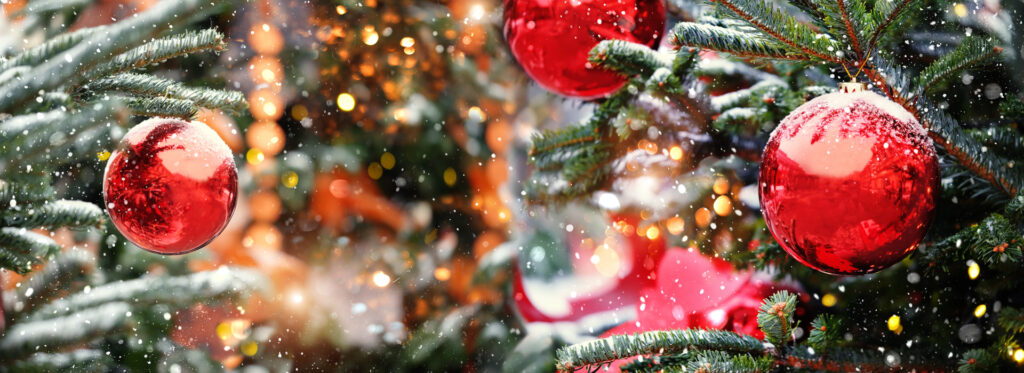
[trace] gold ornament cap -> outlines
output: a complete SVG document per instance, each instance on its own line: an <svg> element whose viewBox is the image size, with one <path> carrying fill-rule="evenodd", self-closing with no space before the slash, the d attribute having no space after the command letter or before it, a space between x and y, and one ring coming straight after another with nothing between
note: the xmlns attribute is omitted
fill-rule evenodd
<svg viewBox="0 0 1024 373"><path fill-rule="evenodd" d="M844 82L839 84L839 92L846 93L851 93L864 91L868 90L866 84L858 82Z"/></svg>

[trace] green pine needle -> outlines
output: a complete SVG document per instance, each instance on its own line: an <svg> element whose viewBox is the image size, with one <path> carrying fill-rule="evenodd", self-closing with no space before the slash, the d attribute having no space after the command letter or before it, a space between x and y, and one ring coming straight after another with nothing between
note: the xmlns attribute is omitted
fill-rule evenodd
<svg viewBox="0 0 1024 373"><path fill-rule="evenodd" d="M592 365L597 365L620 359L641 355L678 353L688 349L715 350L727 351L735 353L746 353L763 354L768 347L761 341L755 338L726 331L712 330L690 330L655 331L639 333L631 335L618 335L573 345L559 349L557 353L557 368L564 371L569 371Z"/></svg>
<svg viewBox="0 0 1024 373"><path fill-rule="evenodd" d="M750 57L807 60L807 55L794 53L785 46L774 40L755 33L741 31L717 26L687 22L680 22L672 29L672 45L705 48L725 52L741 57Z"/></svg>
<svg viewBox="0 0 1024 373"><path fill-rule="evenodd" d="M757 318L759 327L764 333L767 341L777 345L781 345L792 339L792 331L795 326L793 315L796 309L797 296L787 291L780 291L765 299L759 310Z"/></svg>
<svg viewBox="0 0 1024 373"><path fill-rule="evenodd" d="M21 274L31 271L33 266L40 263L41 258L48 257L60 251L61 247L49 237L22 228L4 227L0 229L0 268L9 269Z"/></svg>
<svg viewBox="0 0 1024 373"><path fill-rule="evenodd" d="M96 226L104 220L104 213L100 208L88 202L65 200L58 200L35 207L3 211L0 215L4 224L11 227L40 228L53 229L63 227L73 227Z"/></svg>
<svg viewBox="0 0 1024 373"><path fill-rule="evenodd" d="M97 80L88 84L87 89L97 92L116 92L152 98L168 98L189 101L198 107L217 108L236 113L240 113L248 107L246 99L241 92L192 87L188 87L178 82L159 78L148 75L128 73L122 73Z"/></svg>
<svg viewBox="0 0 1024 373"><path fill-rule="evenodd" d="M915 83L921 93L925 95L934 93L934 91L949 79L962 71L989 61L1000 54L1002 48L992 46L988 41L977 37L968 37L950 53L944 55L925 69L916 79Z"/></svg>

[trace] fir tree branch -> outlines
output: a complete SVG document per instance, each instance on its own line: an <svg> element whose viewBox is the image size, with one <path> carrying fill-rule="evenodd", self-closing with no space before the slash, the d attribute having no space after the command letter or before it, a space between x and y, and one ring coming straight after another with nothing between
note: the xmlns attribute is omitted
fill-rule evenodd
<svg viewBox="0 0 1024 373"><path fill-rule="evenodd" d="M40 228L53 229L63 227L97 226L104 220L104 214L100 208L88 202L65 200L58 200L38 206L24 209L4 211L0 216L4 224L11 227Z"/></svg>
<svg viewBox="0 0 1024 373"><path fill-rule="evenodd" d="M969 258L991 265L1006 259L1019 263L1024 257L1024 242L1017 227L1024 223L1024 192L1011 199L1004 211L1005 215L995 212L977 224L963 229L935 244L925 253L927 260L945 268L947 264L955 260L961 260Z"/></svg>
<svg viewBox="0 0 1024 373"><path fill-rule="evenodd" d="M222 268L218 270L194 273L190 275L174 277L154 276L101 285L93 288L88 292L81 292L59 299L40 308L29 316L32 321L66 315L84 309L112 302L129 302L135 305L165 304L177 307L186 306L200 300L210 300L239 295L263 287L262 277L251 270Z"/></svg>
<svg viewBox="0 0 1024 373"><path fill-rule="evenodd" d="M154 40L115 56L111 61L100 64L84 73L88 77L98 78L133 70L158 63L181 56L207 50L221 51L226 44L224 40L224 35L212 28L199 31L190 31L180 34L172 35Z"/></svg>
<svg viewBox="0 0 1024 373"><path fill-rule="evenodd" d="M714 2L722 5L749 23L793 50L828 62L841 63L834 53L840 50L839 45L833 40L827 37L822 37L808 26L800 23L792 16L784 13L775 7L772 3L762 0L713 0Z"/></svg>
<svg viewBox="0 0 1024 373"><path fill-rule="evenodd" d="M105 302L93 308L85 309L59 317L36 321L25 321L16 323L10 326L0 341L0 361L8 361L24 357L36 352L45 352L56 351L69 346L79 345L123 327L131 308L126 302Z"/></svg>
<svg viewBox="0 0 1024 373"><path fill-rule="evenodd" d="M40 305L51 300L55 297L60 296L60 291L66 289L70 283L83 279L95 263L95 259L92 254L83 250L72 249L59 254L54 259L49 261L38 271L22 282L20 286L3 294L3 308L6 315L10 317L15 314L32 312Z"/></svg>
<svg viewBox="0 0 1024 373"><path fill-rule="evenodd" d="M573 371L588 365L601 364L638 355L676 353L689 349L712 350L726 351L736 353L749 353L762 354L774 348L755 338L730 332L715 330L674 330L670 331L655 331L639 333L631 335L617 335L564 347L557 351L557 368L561 371Z"/></svg>
<svg viewBox="0 0 1024 373"><path fill-rule="evenodd" d="M765 335L766 340L776 345L781 345L792 339L792 330L795 326L793 316L796 309L796 296L786 291L780 291L765 299L759 310L757 317L759 327Z"/></svg>
<svg viewBox="0 0 1024 373"><path fill-rule="evenodd" d="M142 74L122 73L97 80L88 84L85 88L97 92L116 92L140 96L159 98L170 98L194 102L195 106L220 109L238 114L248 107L246 99L241 92L192 87L188 87L178 82Z"/></svg>
<svg viewBox="0 0 1024 373"><path fill-rule="evenodd" d="M835 346L842 339L841 326L841 319L831 314L821 314L812 321L810 330L807 342L816 350L821 351L826 351L830 348Z"/></svg>
<svg viewBox="0 0 1024 373"><path fill-rule="evenodd" d="M93 373L105 372L110 365L112 359L101 351L92 349L77 349L72 351L61 353L35 353L24 359L11 362L5 365L0 365L0 372L41 373L63 371L70 371L78 373L94 372Z"/></svg>
<svg viewBox="0 0 1024 373"><path fill-rule="evenodd" d="M846 0L836 0L840 16L843 22L846 34L850 39L853 49L859 58L862 53L859 37L857 35L857 30L851 20L849 11L847 9L846 4ZM857 0L850 0L856 2Z"/></svg>
<svg viewBox="0 0 1024 373"><path fill-rule="evenodd" d="M3 227L0 231L0 268L9 269L21 274L31 271L32 267L40 262L40 258L50 256L60 251L61 247L49 237L21 228Z"/></svg>
<svg viewBox="0 0 1024 373"><path fill-rule="evenodd" d="M188 120L192 119L198 111L198 108L192 101L172 98L156 97L118 97L125 102L134 115L145 116L173 117Z"/></svg>
<svg viewBox="0 0 1024 373"><path fill-rule="evenodd" d="M866 49L872 50L876 42L885 34L888 27L898 18L902 15L907 8L914 0L893 0L899 2L893 7L887 7L893 1L884 0L880 1L876 1L875 11L877 12L881 20L876 28L871 33L871 37L867 43Z"/></svg>
<svg viewBox="0 0 1024 373"><path fill-rule="evenodd" d="M933 94L932 89L942 84L956 73L985 62L1001 54L1002 48L993 46L985 40L975 37L968 37L952 52L944 55L926 68L917 78L914 82L920 91L919 95Z"/></svg>
<svg viewBox="0 0 1024 373"><path fill-rule="evenodd" d="M672 44L677 47L682 46L705 48L732 54L739 57L754 57L799 60L806 60L808 57L798 54L792 53L776 41L761 36L761 35L717 26L686 22L679 22L672 30Z"/></svg>
<svg viewBox="0 0 1024 373"><path fill-rule="evenodd" d="M975 349L965 352L959 361L959 366L957 372L962 373L985 373L998 371L996 358L987 351L983 349Z"/></svg>
<svg viewBox="0 0 1024 373"><path fill-rule="evenodd" d="M76 45L86 38L98 33L106 32L106 26L100 26L91 28L85 28L72 32L63 34L48 40L42 44L24 51L17 55L0 63L0 73L18 66L32 67L39 64L54 57L57 54L65 51ZM4 80L0 78L0 83Z"/></svg>
<svg viewBox="0 0 1024 373"><path fill-rule="evenodd" d="M82 74L102 61L167 29L175 27L190 19L191 15L200 12L205 8L215 6L208 1L194 0L181 0L179 1L163 1L132 17L108 26L105 32L92 35L65 51L33 68L31 73L26 75L36 77L25 81L10 81L0 84L0 112L8 112L34 97L39 91L48 91L71 82L98 77L94 74Z"/></svg>
<svg viewBox="0 0 1024 373"><path fill-rule="evenodd" d="M4 209L23 204L44 201L53 198L54 192L50 185L48 176L37 181L29 182L15 182L11 180L6 180L0 179L0 204Z"/></svg>
<svg viewBox="0 0 1024 373"><path fill-rule="evenodd" d="M84 7L93 3L93 0L32 0L27 3L24 8L17 13L18 15L35 14L43 14L66 10L78 9Z"/></svg>
<svg viewBox="0 0 1024 373"><path fill-rule="evenodd" d="M733 373L759 373L772 371L775 367L775 362L771 357L765 356L755 357L749 354L731 354L720 351L700 351L695 354L695 357L686 364L685 372L708 373L728 372Z"/></svg>
<svg viewBox="0 0 1024 373"><path fill-rule="evenodd" d="M659 68L670 68L672 64L672 58L650 48L645 45L621 40L606 40L601 42L590 51L588 59L593 64L616 72L627 77L639 75L647 76Z"/></svg>

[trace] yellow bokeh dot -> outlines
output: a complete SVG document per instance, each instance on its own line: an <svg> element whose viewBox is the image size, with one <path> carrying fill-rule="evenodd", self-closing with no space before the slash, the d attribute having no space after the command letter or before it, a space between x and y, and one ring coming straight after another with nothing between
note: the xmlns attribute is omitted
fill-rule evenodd
<svg viewBox="0 0 1024 373"><path fill-rule="evenodd" d="M265 157L264 153L260 150L256 148L251 148L246 154L247 161L251 164L256 165L264 161Z"/></svg>
<svg viewBox="0 0 1024 373"><path fill-rule="evenodd" d="M101 161L106 161L111 155L112 154L108 151L105 150L97 153L97 158Z"/></svg>
<svg viewBox="0 0 1024 373"><path fill-rule="evenodd" d="M362 34L363 40L365 44L371 46L376 44L379 40L379 35L376 31L374 27L369 25L363 28Z"/></svg>
<svg viewBox="0 0 1024 373"><path fill-rule="evenodd" d="M435 269L434 274L435 278L440 281L446 281L451 278L451 272L448 268L444 267L439 267Z"/></svg>
<svg viewBox="0 0 1024 373"><path fill-rule="evenodd" d="M698 227L703 228L707 227L711 222L712 216L710 210L706 208L702 207L696 211L695 216L695 220Z"/></svg>
<svg viewBox="0 0 1024 373"><path fill-rule="evenodd" d="M987 311L987 307L985 304L981 304L976 307L973 313L976 318L980 318L984 316L985 315Z"/></svg>
<svg viewBox="0 0 1024 373"><path fill-rule="evenodd" d="M1024 362L1024 349L1019 348L1014 350L1012 355L1014 360L1018 363Z"/></svg>
<svg viewBox="0 0 1024 373"><path fill-rule="evenodd" d="M231 326L229 322L225 321L218 324L215 331L217 336L222 340L226 340L231 337L232 337Z"/></svg>
<svg viewBox="0 0 1024 373"><path fill-rule="evenodd" d="M281 181L283 186L290 188L294 188L297 186L299 179L297 173L293 171L288 171L282 175Z"/></svg>
<svg viewBox="0 0 1024 373"><path fill-rule="evenodd" d="M387 274L382 271L378 270L372 276L372 280L375 285L379 287L386 287L391 281L391 277Z"/></svg>
<svg viewBox="0 0 1024 373"><path fill-rule="evenodd" d="M658 227L652 226L646 231L645 235L648 239L652 240L657 239L660 235L660 230Z"/></svg>
<svg viewBox="0 0 1024 373"><path fill-rule="evenodd" d="M968 264L968 275L971 280L977 279L979 277L980 273L980 267L976 261L975 263L972 259Z"/></svg>
<svg viewBox="0 0 1024 373"><path fill-rule="evenodd" d="M336 10L337 14L342 15L346 14L347 13L347 9L346 7L342 5L338 5L336 8Z"/></svg>
<svg viewBox="0 0 1024 373"><path fill-rule="evenodd" d="M713 206L716 214L720 216L724 216L730 213L732 208L731 200L726 196L723 195L716 198Z"/></svg>
<svg viewBox="0 0 1024 373"><path fill-rule="evenodd" d="M480 107L474 106L468 110L468 117L479 121L484 121L486 120L486 116L482 109Z"/></svg>
<svg viewBox="0 0 1024 373"><path fill-rule="evenodd" d="M835 295L830 293L826 293L822 298L821 301L822 305L826 307L834 307L838 300L836 296Z"/></svg>
<svg viewBox="0 0 1024 373"><path fill-rule="evenodd" d="M953 8L954 14L958 17L963 18L967 16L968 9L967 8L964 4L960 3L956 3Z"/></svg>
<svg viewBox="0 0 1024 373"><path fill-rule="evenodd" d="M338 107L343 111L347 112L352 111L355 107L356 102L354 96L348 93L343 93L338 95L337 101Z"/></svg>
<svg viewBox="0 0 1024 373"><path fill-rule="evenodd" d="M258 345L255 341L250 341L243 344L240 349L243 354L247 356L254 356L258 351Z"/></svg>
<svg viewBox="0 0 1024 373"><path fill-rule="evenodd" d="M729 180L724 177L720 177L716 179L713 185L713 189L714 193L719 194L724 194L728 192L729 188Z"/></svg>
<svg viewBox="0 0 1024 373"><path fill-rule="evenodd" d="M296 120L300 121L304 119L308 116L309 112L308 113L308 108L300 104L296 104L298 105L293 106L291 112L292 117Z"/></svg>
<svg viewBox="0 0 1024 373"><path fill-rule="evenodd" d="M368 174L371 179L376 180L380 178L383 174L383 169L380 163L374 162L368 166L367 170Z"/></svg>
<svg viewBox="0 0 1024 373"><path fill-rule="evenodd" d="M899 316L897 315L893 315L888 319L887 324L887 326L890 331L895 331L901 327L901 321Z"/></svg>
<svg viewBox="0 0 1024 373"><path fill-rule="evenodd" d="M411 47L415 44L415 40L411 37L403 37L400 42L400 45L405 48L407 48Z"/></svg>
<svg viewBox="0 0 1024 373"><path fill-rule="evenodd" d="M676 161L678 161L682 159L683 155L683 151L681 147L678 146L674 146L670 148L669 153L670 158Z"/></svg>
<svg viewBox="0 0 1024 373"><path fill-rule="evenodd" d="M666 228L671 234L678 235L682 233L685 227L685 223L683 219L679 217L674 217L669 219L666 223Z"/></svg>
<svg viewBox="0 0 1024 373"><path fill-rule="evenodd" d="M450 186L454 185L457 179L457 177L456 173L454 169L449 167L444 171L443 175L443 179L446 185Z"/></svg>
<svg viewBox="0 0 1024 373"><path fill-rule="evenodd" d="M381 166L385 169L391 170L395 166L396 160L394 155L389 152L385 152L381 157L380 162Z"/></svg>

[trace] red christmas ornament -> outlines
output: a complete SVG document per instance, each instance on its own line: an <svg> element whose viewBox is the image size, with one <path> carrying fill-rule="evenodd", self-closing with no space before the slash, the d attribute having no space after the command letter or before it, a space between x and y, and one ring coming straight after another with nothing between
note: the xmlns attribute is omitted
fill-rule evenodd
<svg viewBox="0 0 1024 373"><path fill-rule="evenodd" d="M152 118L134 127L126 134L108 161L104 177L103 191L108 213L117 229L130 241L149 251L164 254L183 254L197 249L208 243L224 229L235 207L237 192L237 172L230 150L214 131L203 124L195 122L191 123L177 119Z"/></svg>
<svg viewBox="0 0 1024 373"><path fill-rule="evenodd" d="M603 96L624 85L624 78L612 72L592 66L587 60L589 51L602 40L624 40L654 47L659 41L665 26L665 7L661 0L504 0L504 33L513 54L529 75L543 87L563 95L589 98Z"/></svg>
<svg viewBox="0 0 1024 373"><path fill-rule="evenodd" d="M911 114L897 104L877 94L864 90L864 84L849 83L841 85L841 92L823 95L802 105L786 117L773 132L764 152L760 170L759 191L762 210L771 233L785 250L803 264L826 273L842 275L871 273L885 268L897 262L915 249L925 233L933 215L935 194L939 177L937 159L926 131Z"/></svg>

